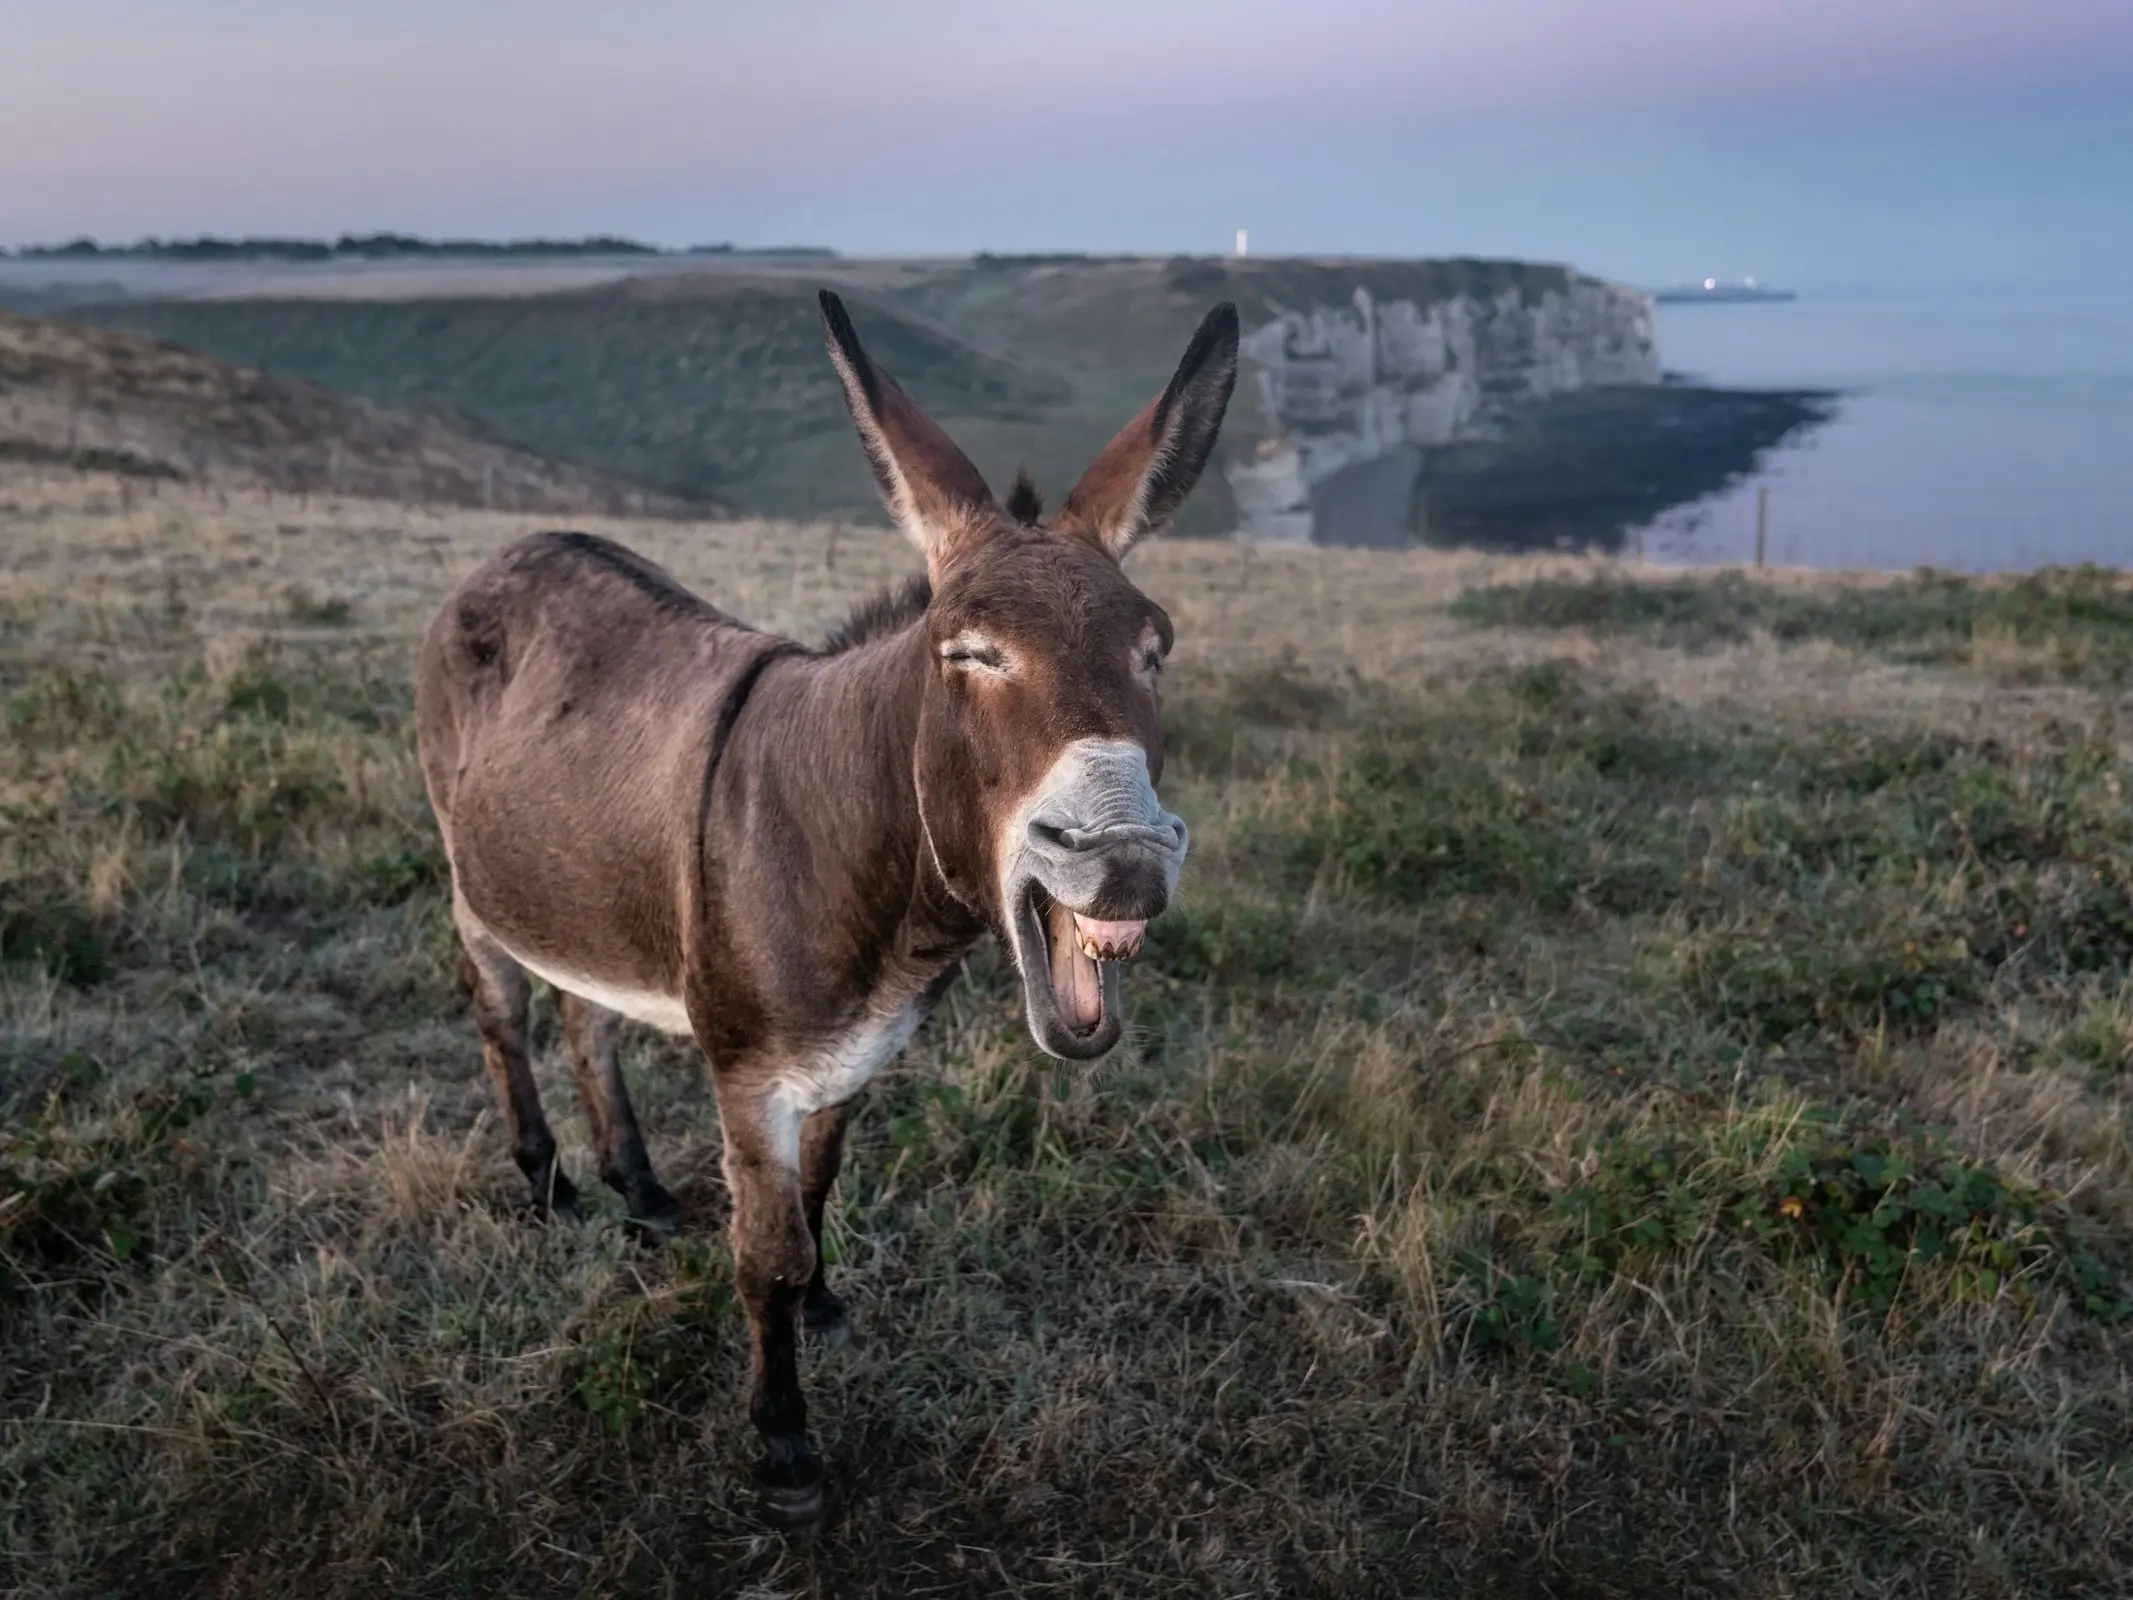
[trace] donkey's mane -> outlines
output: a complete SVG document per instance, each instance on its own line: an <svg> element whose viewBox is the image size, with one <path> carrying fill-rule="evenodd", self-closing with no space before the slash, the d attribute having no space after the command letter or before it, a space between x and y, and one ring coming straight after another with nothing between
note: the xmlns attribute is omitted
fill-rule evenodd
<svg viewBox="0 0 2133 1600"><path fill-rule="evenodd" d="M1043 506L1041 497L1030 478L1027 468L1020 469L1003 508L1009 519L1022 526L1034 527L1042 517Z"/></svg>
<svg viewBox="0 0 2133 1600"><path fill-rule="evenodd" d="M818 653L825 656L836 655L899 631L918 619L930 604L934 594L928 577L915 575L900 586L891 586L859 602L845 620L829 633ZM1035 527L1043 513L1043 503L1026 470L1019 470L1002 510L1013 522L1025 527Z"/></svg>
<svg viewBox="0 0 2133 1600"><path fill-rule="evenodd" d="M891 586L858 603L846 619L827 636L819 653L826 656L839 654L902 630L923 615L934 596L928 577L921 575L906 580L901 586Z"/></svg>

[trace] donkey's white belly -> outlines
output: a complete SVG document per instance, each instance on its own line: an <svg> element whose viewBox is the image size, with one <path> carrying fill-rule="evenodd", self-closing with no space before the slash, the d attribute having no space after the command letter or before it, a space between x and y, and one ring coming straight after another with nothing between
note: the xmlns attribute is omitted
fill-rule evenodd
<svg viewBox="0 0 2133 1600"><path fill-rule="evenodd" d="M618 987L527 958L506 945L506 949L521 966L555 986L594 1004L668 1033L687 1036L694 1032L680 996Z"/></svg>
<svg viewBox="0 0 2133 1600"><path fill-rule="evenodd" d="M768 1098L773 1109L772 1134L785 1165L797 1167L801 1124L811 1113L848 1102L906 1046L927 1011L917 996L890 1011L869 1010L855 1026L798 1059L780 1073ZM506 951L524 968L564 992L671 1034L690 1036L694 1031L680 996L620 987L529 958L505 945Z"/></svg>
<svg viewBox="0 0 2133 1600"><path fill-rule="evenodd" d="M776 1113L772 1131L786 1165L797 1167L801 1123L813 1112L842 1104L851 1099L905 1047L926 1013L920 998L914 997L893 1012L869 1012L860 1023L816 1053L803 1057L781 1073L770 1098Z"/></svg>

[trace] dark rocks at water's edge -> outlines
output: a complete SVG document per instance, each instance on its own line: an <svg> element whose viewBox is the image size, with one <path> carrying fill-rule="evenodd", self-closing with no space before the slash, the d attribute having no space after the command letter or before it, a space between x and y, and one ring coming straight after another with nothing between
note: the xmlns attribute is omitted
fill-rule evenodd
<svg viewBox="0 0 2133 1600"><path fill-rule="evenodd" d="M1414 529L1417 542L1505 551L1575 548L1620 550L1631 532L1669 510L1719 492L1754 472L1766 454L1834 417L1839 397L1830 391L1721 389L1671 382L1652 386L1597 388L1565 394L1522 408L1502 419L1492 437L1460 440L1428 453L1416 484ZM1337 543L1338 528L1320 530L1319 543Z"/></svg>
<svg viewBox="0 0 2133 1600"><path fill-rule="evenodd" d="M1398 548L1427 543L1513 552L1565 548L1620 550L1632 531L1671 509L1719 492L1754 471L1767 453L1831 418L1838 397L1825 391L1720 389L1670 380L1664 384L1603 386L1563 393L1499 413L1475 434L1426 450L1403 448L1354 464L1313 486L1311 543L1343 548Z"/></svg>

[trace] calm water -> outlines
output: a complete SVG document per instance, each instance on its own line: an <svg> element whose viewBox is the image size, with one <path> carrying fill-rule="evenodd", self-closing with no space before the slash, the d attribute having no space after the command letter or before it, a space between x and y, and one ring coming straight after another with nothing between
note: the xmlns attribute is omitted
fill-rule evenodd
<svg viewBox="0 0 2133 1600"><path fill-rule="evenodd" d="M1825 387L1845 391L1836 418L1767 457L1760 472L1729 491L1670 513L1645 532L1645 550L1655 559L1691 563L1753 560L1757 484L1768 487L1768 559L1774 564L1908 568L1922 563L1974 571L2074 562L2133 565L2133 296L2068 293L2012 296L1828 295L1779 304L1661 306L1659 344L1666 367L1718 385Z"/></svg>

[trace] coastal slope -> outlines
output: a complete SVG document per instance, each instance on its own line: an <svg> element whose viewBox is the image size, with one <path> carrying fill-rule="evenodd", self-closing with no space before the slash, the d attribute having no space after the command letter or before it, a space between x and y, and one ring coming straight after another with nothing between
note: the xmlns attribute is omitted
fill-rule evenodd
<svg viewBox="0 0 2133 1600"><path fill-rule="evenodd" d="M305 493L336 493L395 500L562 512L643 508L648 498L640 487L611 471L557 461L484 435L477 425L442 412L397 410L320 386L225 363L189 349L122 332L0 312L0 460L107 470L142 479L192 481Z"/></svg>

